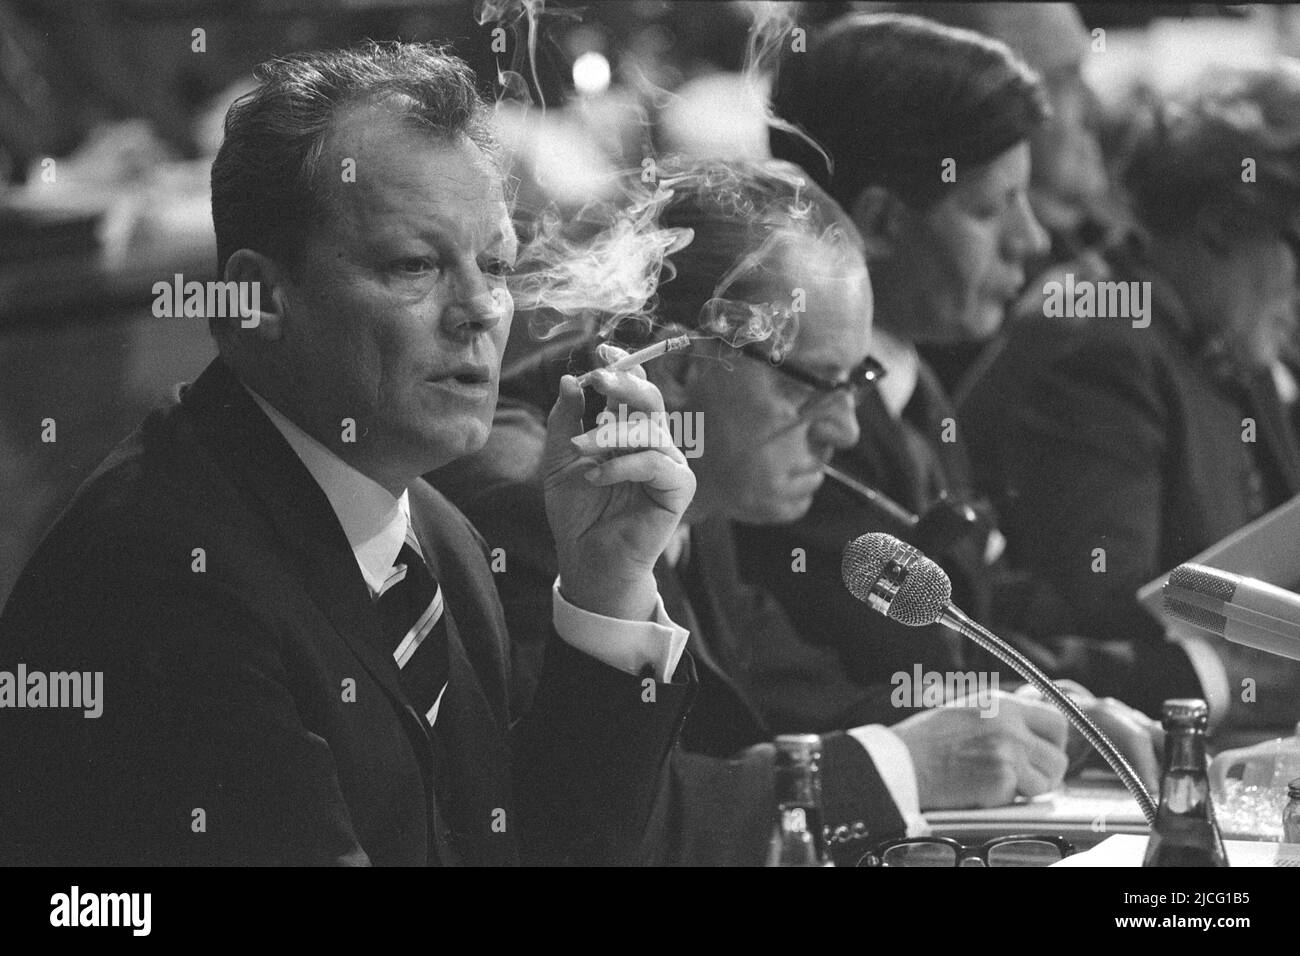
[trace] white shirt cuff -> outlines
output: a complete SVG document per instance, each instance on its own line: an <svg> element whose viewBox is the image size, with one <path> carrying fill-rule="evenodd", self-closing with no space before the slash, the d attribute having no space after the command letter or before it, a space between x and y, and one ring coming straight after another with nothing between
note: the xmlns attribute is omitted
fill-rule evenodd
<svg viewBox="0 0 1300 956"><path fill-rule="evenodd" d="M1185 651L1200 683L1209 711L1211 729L1226 717L1230 706L1231 690L1225 666L1214 644L1208 640L1187 633L1179 633L1173 640Z"/></svg>
<svg viewBox="0 0 1300 956"><path fill-rule="evenodd" d="M612 618L584 610L569 603L562 595L558 576L553 585L553 624L558 635L571 646L616 669L638 677L649 664L656 678L665 683L671 682L688 640L689 631L679 626L668 617L661 598L657 594L653 620L637 622Z"/></svg>
<svg viewBox="0 0 1300 956"><path fill-rule="evenodd" d="M850 728L847 733L863 746L876 767L907 828L907 837L928 835L929 827L919 809L919 794L914 765L906 745L892 732L880 724Z"/></svg>

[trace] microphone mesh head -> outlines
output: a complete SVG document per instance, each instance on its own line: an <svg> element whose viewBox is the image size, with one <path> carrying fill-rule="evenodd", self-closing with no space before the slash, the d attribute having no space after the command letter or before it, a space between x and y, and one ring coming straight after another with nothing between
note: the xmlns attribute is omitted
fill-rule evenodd
<svg viewBox="0 0 1300 956"><path fill-rule="evenodd" d="M1235 593L1236 585L1236 576L1219 570L1191 563L1181 565L1172 571L1165 586L1166 594L1169 588L1180 588L1225 601L1231 601Z"/></svg>
<svg viewBox="0 0 1300 956"><path fill-rule="evenodd" d="M1201 627L1214 633L1221 635L1225 633L1227 621L1225 616L1176 598L1166 591L1163 596L1163 605L1166 612L1181 620Z"/></svg>
<svg viewBox="0 0 1300 956"><path fill-rule="evenodd" d="M894 537L881 533L870 533L855 539L845 550L842 565L842 575L847 588L857 599L867 602L873 588L891 561L897 558L907 566L902 582L886 613L892 619L911 627L928 625L936 622L944 612L951 600L951 583L945 572L931 560Z"/></svg>
<svg viewBox="0 0 1300 956"><path fill-rule="evenodd" d="M842 578L846 587L859 601L867 602L869 594L889 561L893 557L901 543L896 538L882 533L871 533L859 536L846 547L842 559Z"/></svg>
<svg viewBox="0 0 1300 956"><path fill-rule="evenodd" d="M889 617L908 626L917 627L935 623L945 611L951 599L951 583L945 572L931 560L922 556L911 569L905 582L889 608Z"/></svg>

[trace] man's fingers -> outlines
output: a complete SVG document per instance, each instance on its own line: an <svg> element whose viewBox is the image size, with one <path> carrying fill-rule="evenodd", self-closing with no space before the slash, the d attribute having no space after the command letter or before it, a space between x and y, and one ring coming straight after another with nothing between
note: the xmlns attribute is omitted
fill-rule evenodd
<svg viewBox="0 0 1300 956"><path fill-rule="evenodd" d="M1067 719L1051 704L1022 697L1011 697L1007 700L1002 702L1004 706L1009 705L1022 717L1026 728L1031 734L1048 742L1063 751L1068 737L1069 725Z"/></svg>
<svg viewBox="0 0 1300 956"><path fill-rule="evenodd" d="M560 382L559 394L548 417L547 428L547 444L571 438L582 433L582 417L584 405L582 391L574 376L564 375Z"/></svg>
<svg viewBox="0 0 1300 956"><path fill-rule="evenodd" d="M598 355L608 366L630 355L631 353L611 343L601 343L596 350ZM626 373L642 379L648 378L642 366L635 366Z"/></svg>
<svg viewBox="0 0 1300 956"><path fill-rule="evenodd" d="M1128 706L1112 699L1105 699L1090 708L1084 709L1086 713L1131 765L1148 789L1159 786L1160 767L1156 755L1150 730L1131 717Z"/></svg>
<svg viewBox="0 0 1300 956"><path fill-rule="evenodd" d="M596 352L599 358L604 362L607 367L624 358L628 357L631 353L624 349L611 343L603 343L597 346ZM636 366L635 370L641 373L641 377L644 377L644 373L640 366Z"/></svg>
<svg viewBox="0 0 1300 956"><path fill-rule="evenodd" d="M1067 769L1068 759L1064 751L1042 739L1031 735L1021 741L1019 749L1022 758L1017 770L1019 791L1027 796L1034 796L1051 791L1060 785Z"/></svg>
<svg viewBox="0 0 1300 956"><path fill-rule="evenodd" d="M653 418L646 416L636 418L610 421L570 440L579 453L602 461L630 449L656 449L680 464L685 464L685 457L674 443L671 433Z"/></svg>
<svg viewBox="0 0 1300 956"><path fill-rule="evenodd" d="M686 465L677 463L657 450L646 450L614 458L594 467L584 474L593 485L606 486L626 482L645 484L658 491L673 492L689 488L693 491L693 474Z"/></svg>
<svg viewBox="0 0 1300 956"><path fill-rule="evenodd" d="M657 387L647 380L644 372L639 366L628 371L614 372L604 369L598 369L589 374L586 384L607 397L607 410L617 414L620 405L626 406L627 411L663 412L665 408L662 395Z"/></svg>

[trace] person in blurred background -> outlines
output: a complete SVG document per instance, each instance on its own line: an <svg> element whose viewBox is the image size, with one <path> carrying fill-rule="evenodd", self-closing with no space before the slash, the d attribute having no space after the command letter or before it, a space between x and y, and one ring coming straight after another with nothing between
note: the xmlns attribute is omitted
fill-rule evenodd
<svg viewBox="0 0 1300 956"><path fill-rule="evenodd" d="M661 225L693 229L693 243L672 257L676 275L660 287L654 326L647 333L630 326L619 338L628 349L687 330L705 339L645 367L672 415L696 415L703 430L702 454L690 459L698 490L678 540L655 569L666 606L673 618L688 621L702 688L681 738L695 762L675 767L682 790L697 796L699 821L686 818L679 833L687 859L716 860L718 833L751 835L730 852L759 856L772 818L768 785L774 733L822 732L828 747L823 769L832 839L864 845L890 834L875 805L878 772L905 820L920 810L994 805L1055 787L1065 769L1065 720L1040 702L996 692L984 714L970 705L927 709L899 703L887 677L868 688L846 677L834 652L801 642L791 614L762 589L741 579L734 521L764 524L797 520L819 494L825 461L858 441L857 402L872 389L870 285L854 226L824 193L788 163L706 163L684 176L665 174L675 193ZM556 557L540 500L552 477L540 417L568 363L562 362L526 381L505 382L489 456L480 455L440 470L430 479L466 512L507 562L496 578L512 635L517 672L534 673ZM777 328L775 336L744 346L725 332L757 321ZM1156 770L1150 743L1142 734L1124 739L1149 780ZM519 483L512 477L526 461L542 461L532 481ZM602 350L574 360L601 366L622 352ZM916 655L896 647L896 665L911 674ZM807 311L794 311L791 290L803 290ZM818 696L818 714L809 718L807 699Z"/></svg>
<svg viewBox="0 0 1300 956"><path fill-rule="evenodd" d="M1029 199L1036 218L1048 233L1051 246L1045 255L1028 260L1025 273L1033 278L1008 313L1008 323L1041 315L1042 287L1049 275L1071 272L1077 277L1103 281L1110 275L1103 254L1127 232L1127 217L1113 190L1097 134L1097 99L1084 78L1084 58L1092 52L1093 42L1074 3L886 3L862 5L866 8L916 15L950 26L971 30L1004 42L1039 76L1051 107L1050 114L1029 135L1031 170ZM973 364L990 362L1001 347L1006 329L991 341L921 345L921 352L957 401Z"/></svg>
<svg viewBox="0 0 1300 956"><path fill-rule="evenodd" d="M1042 84L1000 41L902 15L852 15L810 36L808 52L788 55L776 78L772 102L776 116L803 129L828 154L834 169L808 142L774 129L773 153L797 160L849 214L865 245L875 294L876 331L872 351L888 372L879 389L865 397L856 412L861 438L832 458L832 465L921 515L944 499L972 499L965 438L946 390L917 350L921 343L983 342L996 333L1025 279L1026 262L1045 253L1048 239L1029 208L1030 140L1049 112ZM785 526L738 528L743 573L771 590L793 616L807 641L836 648L850 674L868 686L917 660L940 670L961 666L968 656L960 641L938 626L914 630L870 613L840 583L840 558L846 544L864 531L889 528L875 509L835 482L822 485L806 518ZM986 616L992 600L986 559L995 533L988 512L936 557L954 579L956 601L977 616ZM806 549L807 572L792 573L788 556L794 548ZM820 718L820 695L810 687L803 717Z"/></svg>
<svg viewBox="0 0 1300 956"><path fill-rule="evenodd" d="M1216 721L1253 725L1292 724L1300 710L1294 690L1300 665L1221 641L1166 643L1160 626L1135 600L1140 586L1300 492L1300 447L1274 382L1281 346L1295 330L1300 220L1300 62L1284 59L1267 68L1214 70L1164 103L1136 137L1124 178L1142 234L1111 254L1112 270L1144 308L1091 318L1041 317L1014 328L1004 353L974 387L958 418L973 450L979 484L996 498L1005 520L1010 561L1050 581L1066 600L1050 613L1018 622L1031 631L1071 632L1085 637L1055 642L1063 672L1153 710L1168 696L1206 696ZM1247 677L1258 685L1249 703L1239 691Z"/></svg>

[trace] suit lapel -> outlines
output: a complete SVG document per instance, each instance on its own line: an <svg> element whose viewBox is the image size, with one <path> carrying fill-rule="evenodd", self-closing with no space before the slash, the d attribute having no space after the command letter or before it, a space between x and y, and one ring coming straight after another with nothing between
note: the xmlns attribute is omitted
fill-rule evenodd
<svg viewBox="0 0 1300 956"><path fill-rule="evenodd" d="M434 757L427 726L408 701L395 660L382 644L380 623L351 547L326 496L296 454L219 358L182 395L182 402L191 412L200 436L219 450L219 466L229 469L233 481L263 504L264 513L286 545L290 572L298 577L312 602L323 614L372 680L382 689L411 743L423 775L432 818L432 837L439 845L438 859L447 863L446 841L437 841L437 829L443 828L433 801Z"/></svg>
<svg viewBox="0 0 1300 956"><path fill-rule="evenodd" d="M410 489L412 525L431 574L438 580L444 596L444 616L448 645L448 683L432 735L437 765L434 827L440 857L476 865L501 865L517 862L517 845L511 829L512 803L508 769L512 763L508 747L508 706L504 696L488 693L487 687L504 687L504 664L489 633L505 625L484 619L484 604L496 595L479 594L468 572L470 554L457 553L458 548L470 549L478 547L465 528L453 526L452 517L463 526L463 518L444 503L445 515L426 488L418 483Z"/></svg>
<svg viewBox="0 0 1300 956"><path fill-rule="evenodd" d="M852 475L879 489L913 511L921 510L923 503L917 500L916 489L922 485L911 455L907 451L906 441L901 424L891 415L880 396L873 390L869 390L858 410L858 421L863 438L853 448L837 453L834 461Z"/></svg>
<svg viewBox="0 0 1300 956"><path fill-rule="evenodd" d="M956 411L939 378L924 360L919 362L917 386L913 399L918 405L916 418L912 419L914 425L922 434L928 451L934 457L938 472L936 479L940 490L953 494L969 494L970 467L965 454L965 445L960 441L942 441L945 420L952 419L955 423ZM910 409L904 409L905 418Z"/></svg>
<svg viewBox="0 0 1300 956"><path fill-rule="evenodd" d="M289 569L297 574L315 605L320 608L369 674L400 711L407 705L395 661L381 647L379 622L350 545L325 494L284 439L220 359L213 362L193 385L182 391L182 404L191 412L201 437L220 449L220 465L229 469L233 480L264 505L264 513L286 545L296 566Z"/></svg>

